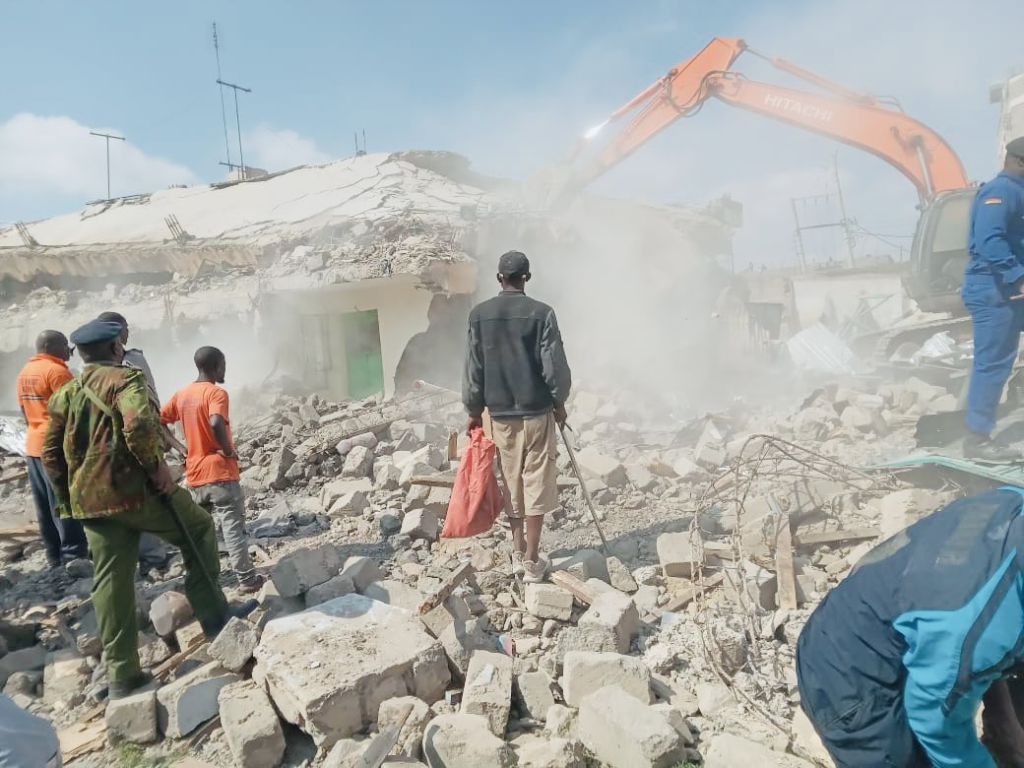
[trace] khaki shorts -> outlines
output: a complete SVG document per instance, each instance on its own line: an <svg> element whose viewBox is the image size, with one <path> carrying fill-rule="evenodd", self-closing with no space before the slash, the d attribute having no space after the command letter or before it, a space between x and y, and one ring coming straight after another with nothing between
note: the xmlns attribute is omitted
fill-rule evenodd
<svg viewBox="0 0 1024 768"><path fill-rule="evenodd" d="M491 438L496 445L503 473L511 496L513 517L540 516L555 512L559 507L557 482L558 472L556 462L556 424L552 413L539 416L508 419L490 419L491 429Z"/></svg>

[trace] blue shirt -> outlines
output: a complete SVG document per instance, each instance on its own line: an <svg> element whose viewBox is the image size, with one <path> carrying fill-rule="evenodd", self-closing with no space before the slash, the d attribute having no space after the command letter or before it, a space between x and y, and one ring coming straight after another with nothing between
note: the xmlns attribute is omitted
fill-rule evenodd
<svg viewBox="0 0 1024 768"><path fill-rule="evenodd" d="M1024 278L1024 177L1002 172L979 189L971 208L970 220L969 251L970 259L966 269L966 275L991 275L1003 286L1008 288Z"/></svg>

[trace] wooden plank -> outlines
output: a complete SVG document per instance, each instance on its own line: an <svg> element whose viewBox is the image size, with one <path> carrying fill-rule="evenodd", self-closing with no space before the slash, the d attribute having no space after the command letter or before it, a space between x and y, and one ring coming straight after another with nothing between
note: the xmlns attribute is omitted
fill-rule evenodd
<svg viewBox="0 0 1024 768"><path fill-rule="evenodd" d="M39 527L35 525L26 525L24 526L12 527L0 529L0 539L13 538L22 538L26 537L39 538Z"/></svg>
<svg viewBox="0 0 1024 768"><path fill-rule="evenodd" d="M791 530L788 515L780 518L776 540L776 549L775 556L777 583L778 581L777 596L779 608L786 610L796 610L798 606L794 563L793 558L793 547Z"/></svg>
<svg viewBox="0 0 1024 768"><path fill-rule="evenodd" d="M449 475L437 475L435 476L413 476L410 482L414 485L422 485L432 487L436 487L453 488L456 477Z"/></svg>
<svg viewBox="0 0 1024 768"><path fill-rule="evenodd" d="M153 669L153 675L155 679L162 681L186 659L190 655L205 642L205 638L202 634L191 639L192 645L169 658Z"/></svg>
<svg viewBox="0 0 1024 768"><path fill-rule="evenodd" d="M678 593L662 607L644 619L649 621L656 619L664 612L675 612L685 607L699 595L716 587L724 581L726 575L720 571L705 578L702 586L696 583Z"/></svg>
<svg viewBox="0 0 1024 768"><path fill-rule="evenodd" d="M876 538L882 535L878 527L865 527L860 528L809 533L793 537L793 547L815 547Z"/></svg>
<svg viewBox="0 0 1024 768"><path fill-rule="evenodd" d="M470 562L465 562L456 569L418 606L418 615L424 615L440 605L451 595L455 588L469 577L475 570Z"/></svg>
<svg viewBox="0 0 1024 768"><path fill-rule="evenodd" d="M566 571L555 571L550 576L550 581L554 584L570 592L578 600L587 606L591 605L598 595L583 582L571 574Z"/></svg>
<svg viewBox="0 0 1024 768"><path fill-rule="evenodd" d="M75 723L58 731L58 737L63 760L65 764L84 755L103 749L106 743L107 724L104 718L90 723Z"/></svg>

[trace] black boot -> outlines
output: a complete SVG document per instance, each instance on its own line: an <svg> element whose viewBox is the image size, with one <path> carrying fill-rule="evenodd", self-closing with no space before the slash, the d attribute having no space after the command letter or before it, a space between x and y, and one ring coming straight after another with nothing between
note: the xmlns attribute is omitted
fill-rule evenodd
<svg viewBox="0 0 1024 768"><path fill-rule="evenodd" d="M1024 455L1017 449L994 442L990 437L971 432L964 438L963 447L964 457L985 463L996 464L1010 464L1024 461Z"/></svg>
<svg viewBox="0 0 1024 768"><path fill-rule="evenodd" d="M201 621L200 625L206 637L211 640L216 637L231 618L244 618L254 611L259 605L258 601L254 599L249 599L235 606L228 606L223 616L213 620Z"/></svg>
<svg viewBox="0 0 1024 768"><path fill-rule="evenodd" d="M108 685L108 699L113 700L126 697L151 682L154 678L149 673L141 672L134 677L128 680L122 681L110 681Z"/></svg>

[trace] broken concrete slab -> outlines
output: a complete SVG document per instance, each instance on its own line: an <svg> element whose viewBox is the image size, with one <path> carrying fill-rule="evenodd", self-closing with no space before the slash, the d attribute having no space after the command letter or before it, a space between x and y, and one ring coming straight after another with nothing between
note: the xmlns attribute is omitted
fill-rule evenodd
<svg viewBox="0 0 1024 768"><path fill-rule="evenodd" d="M430 704L442 697L450 677L442 645L428 635L414 615L409 612L359 595L351 594L322 604L314 609L268 622L256 652L257 663L253 678L263 683L282 716L308 733L318 745L328 746L369 726L376 718L381 702L396 696L414 695Z"/></svg>
<svg viewBox="0 0 1024 768"><path fill-rule="evenodd" d="M657 553L665 576L688 578L692 576L694 563L701 563L700 556L693 543L689 531L678 533L664 533L658 536L656 543ZM710 564L717 559L712 556L707 556L703 562Z"/></svg>
<svg viewBox="0 0 1024 768"><path fill-rule="evenodd" d="M606 628L592 625L583 627L575 626L565 627L558 635L557 641L555 663L559 666L563 665L567 655L573 652L597 652L617 654L618 641L613 631Z"/></svg>
<svg viewBox="0 0 1024 768"><path fill-rule="evenodd" d="M363 595L371 599L415 613L423 599L423 595L415 588L401 581L389 579L375 581L363 591Z"/></svg>
<svg viewBox="0 0 1024 768"><path fill-rule="evenodd" d="M252 658L255 649L259 641L259 631L250 623L242 619L232 617L209 646L208 653L212 659L220 662L225 669L234 672L240 672Z"/></svg>
<svg viewBox="0 0 1024 768"><path fill-rule="evenodd" d="M682 762L686 755L685 746L679 734L662 718L653 713L648 705L638 700L622 688L613 685L600 688L586 696L581 702L579 716L579 733L581 741L604 764L612 768L671 768ZM736 762L731 767L761 765L756 762Z"/></svg>
<svg viewBox="0 0 1024 768"><path fill-rule="evenodd" d="M633 639L639 634L640 618L635 604L631 598L619 592L609 592L598 595L579 621L578 626L585 629L589 627L610 630L616 639L616 650L622 654L628 653Z"/></svg>
<svg viewBox="0 0 1024 768"><path fill-rule="evenodd" d="M65 649L48 654L44 670L43 687L43 700L51 706L59 702L66 702L81 692L88 684L91 671L86 658L80 655L77 650Z"/></svg>
<svg viewBox="0 0 1024 768"><path fill-rule="evenodd" d="M492 650L495 646L495 641L488 632L489 625L488 616L484 615L463 621L455 620L445 628L439 639L452 666L460 675L464 676L468 670L470 659L474 652L484 650Z"/></svg>
<svg viewBox="0 0 1024 768"><path fill-rule="evenodd" d="M485 718L491 731L495 736L503 737L506 729L510 712L513 681L513 670L512 659L504 654L487 651L475 651L471 657L465 680L461 709L461 713L479 715Z"/></svg>
<svg viewBox="0 0 1024 768"><path fill-rule="evenodd" d="M564 663L563 690L565 701L569 706L580 707L583 699L599 689L614 685L646 705L651 702L651 672L642 659L615 653L575 651L566 654Z"/></svg>
<svg viewBox="0 0 1024 768"><path fill-rule="evenodd" d="M552 692L552 681L545 671L524 672L515 677L514 686L516 701L520 711L524 716L537 721L543 721L547 718L549 710L555 705L554 696Z"/></svg>
<svg viewBox="0 0 1024 768"><path fill-rule="evenodd" d="M651 705L651 711L656 712L663 717L666 721L681 737L685 746L692 746L695 742L695 738L689 724L678 707L673 704L663 702Z"/></svg>
<svg viewBox="0 0 1024 768"><path fill-rule="evenodd" d="M356 555L346 559L340 575L350 578L355 587L356 591L361 592L374 582L382 579L383 575L376 561L368 557Z"/></svg>
<svg viewBox="0 0 1024 768"><path fill-rule="evenodd" d="M329 517L355 517L363 515L370 507L370 502L366 493L359 490L344 493L337 498L331 506L327 513Z"/></svg>
<svg viewBox="0 0 1024 768"><path fill-rule="evenodd" d="M573 603L573 595L565 590L553 585L538 583L527 583L525 587L525 607L533 615L542 619L556 619L562 621L571 619Z"/></svg>
<svg viewBox="0 0 1024 768"><path fill-rule="evenodd" d="M813 768L812 764L798 757L774 751L763 745L730 733L719 733L712 737L705 755L704 768L734 768L738 766L756 766L760 768Z"/></svg>
<svg viewBox="0 0 1024 768"><path fill-rule="evenodd" d="M249 679L231 684L221 689L218 696L220 717L226 740L236 764L245 768L275 768L281 764L286 745L281 724L266 693Z"/></svg>
<svg viewBox="0 0 1024 768"><path fill-rule="evenodd" d="M430 721L425 730L423 742L423 753L429 768L511 768L515 763L515 756L510 746L491 732L486 719L478 715L460 713L441 715Z"/></svg>
<svg viewBox="0 0 1024 768"><path fill-rule="evenodd" d="M325 511L329 510L341 496L358 492L368 494L372 492L374 485L368 477L351 480L336 480L326 483L321 490L320 498L321 502L321 508Z"/></svg>
<svg viewBox="0 0 1024 768"><path fill-rule="evenodd" d="M610 556L606 558L606 567L608 572L610 585L617 590L626 593L631 594L637 591L638 585L629 570L620 559L614 556Z"/></svg>
<svg viewBox="0 0 1024 768"><path fill-rule="evenodd" d="M342 472L342 477L356 479L370 476L374 461L374 454L373 449L362 445L357 445L352 447L345 458L344 464Z"/></svg>
<svg viewBox="0 0 1024 768"><path fill-rule="evenodd" d="M105 713L108 741L112 744L123 742L146 744L156 741L159 736L157 706L157 691L155 686L148 689L123 698L108 701Z"/></svg>
<svg viewBox="0 0 1024 768"><path fill-rule="evenodd" d="M585 582L594 577L608 584L610 579L605 556L596 550L588 549L576 550L570 557L556 559L552 560L552 571L566 571L580 580Z"/></svg>
<svg viewBox="0 0 1024 768"><path fill-rule="evenodd" d="M220 690L226 686L241 679L239 675L227 671L215 660L159 689L157 693L157 710L160 729L168 738L183 738L203 723L216 716L219 710L218 697Z"/></svg>
<svg viewBox="0 0 1024 768"><path fill-rule="evenodd" d="M309 589L325 582L339 573L341 563L337 548L329 543L315 548L301 548L282 558L271 568L271 577L281 597L296 597L303 594Z"/></svg>
<svg viewBox="0 0 1024 768"><path fill-rule="evenodd" d="M529 734L525 734L513 740L511 745L515 751L517 762L517 768L585 768L587 762L580 742L560 738L547 739Z"/></svg>
<svg viewBox="0 0 1024 768"><path fill-rule="evenodd" d="M588 477L599 479L610 487L619 487L627 484L628 478L625 467L615 458L604 453L591 446L589 446L576 452L577 459L581 472Z"/></svg>
<svg viewBox="0 0 1024 768"><path fill-rule="evenodd" d="M576 709L560 704L555 704L548 710L545 720L545 731L555 737L573 740L578 739L578 713Z"/></svg>
<svg viewBox="0 0 1024 768"><path fill-rule="evenodd" d="M415 509L408 512L403 519L400 532L414 539L424 539L432 542L437 540L440 532L440 525L436 514L426 509Z"/></svg>
<svg viewBox="0 0 1024 768"><path fill-rule="evenodd" d="M377 723L379 731L406 718L394 750L399 755L418 759L422 753L422 738L428 722L435 716L431 708L426 702L412 696L404 696L389 699L381 703L377 717Z"/></svg>
<svg viewBox="0 0 1024 768"><path fill-rule="evenodd" d="M321 584L310 588L305 595L305 606L310 608L328 601L357 591L351 578L342 573Z"/></svg>

